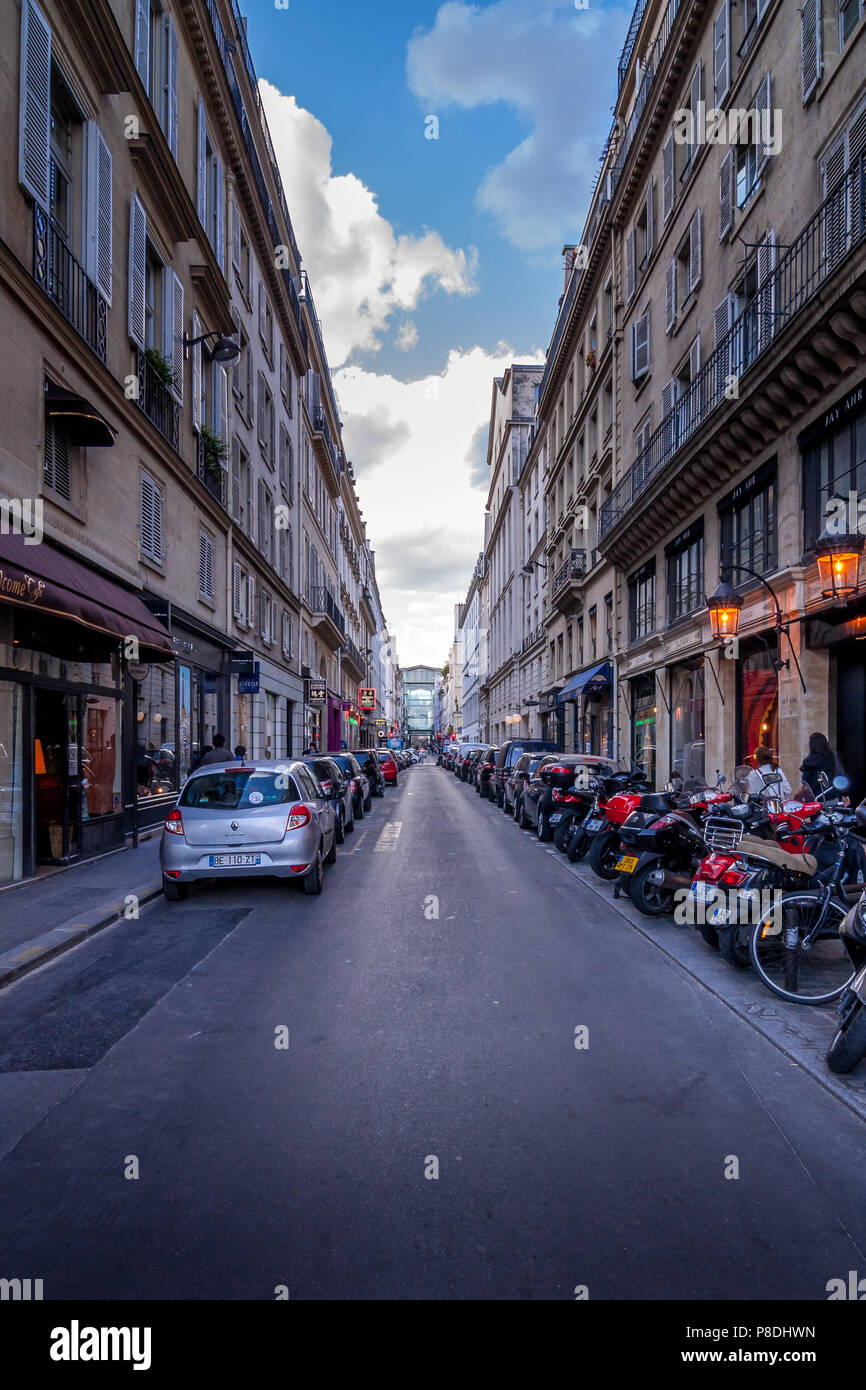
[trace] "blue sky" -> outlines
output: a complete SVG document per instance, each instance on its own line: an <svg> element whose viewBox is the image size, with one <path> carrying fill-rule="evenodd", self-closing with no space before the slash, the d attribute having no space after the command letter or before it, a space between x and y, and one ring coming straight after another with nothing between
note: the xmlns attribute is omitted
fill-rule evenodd
<svg viewBox="0 0 866 1390"><path fill-rule="evenodd" d="M572 0L491 0L487 3L379 0L366 6L346 0L290 0L286 10L267 0L247 0L248 33L302 253L310 273L343 413L348 452L355 458L362 504L376 546L381 588L401 659L441 661L453 620L453 602L464 593L483 531L484 479L472 476L472 442L489 411L490 382L509 360L538 360L550 339L562 286L561 245L579 237L615 95L616 62L630 14L626 8L600 5L577 12ZM448 525L452 508L425 508L406 550L406 477L414 494L444 494L460 502L461 525ZM411 558L432 546L449 554L436 578ZM432 417L422 384L435 378L442 387L442 409ZM439 139L424 139L426 115L439 118ZM442 431L438 448L428 448L430 432Z"/></svg>

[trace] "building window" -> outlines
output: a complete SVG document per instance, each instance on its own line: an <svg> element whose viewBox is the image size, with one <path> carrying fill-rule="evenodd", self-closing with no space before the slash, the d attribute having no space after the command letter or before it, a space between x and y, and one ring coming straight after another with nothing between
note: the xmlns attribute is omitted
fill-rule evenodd
<svg viewBox="0 0 866 1390"><path fill-rule="evenodd" d="M704 602L704 553L703 522L689 528L667 548L667 572L668 620L671 624L702 607Z"/></svg>
<svg viewBox="0 0 866 1390"><path fill-rule="evenodd" d="M629 629L631 642L636 642L651 634L655 629L655 594L656 568L654 559L639 569L628 581L629 603Z"/></svg>
<svg viewBox="0 0 866 1390"><path fill-rule="evenodd" d="M209 603L213 603L214 595L214 544L210 536L204 531L200 531L199 574L199 597Z"/></svg>
<svg viewBox="0 0 866 1390"><path fill-rule="evenodd" d="M273 470L275 466L275 413L273 396L263 373L259 373L258 386L257 434L263 458L269 468Z"/></svg>
<svg viewBox="0 0 866 1390"><path fill-rule="evenodd" d="M699 657L697 666L674 666L671 670L670 756L672 772L678 773L684 781L703 787L705 771L705 728L704 724L705 700L703 661Z"/></svg>
<svg viewBox="0 0 866 1390"><path fill-rule="evenodd" d="M831 503L839 511L843 503L847 517L849 508L850 494L855 493L858 501L857 516L861 515L860 500L866 497L866 407L803 450L804 550L810 553L831 512ZM846 523L845 529L850 529L850 523Z"/></svg>
<svg viewBox="0 0 866 1390"><path fill-rule="evenodd" d="M651 787L655 785L656 757L656 717L657 711L654 675L643 675L631 680L631 708L632 712L631 755L635 766L643 771Z"/></svg>
<svg viewBox="0 0 866 1390"><path fill-rule="evenodd" d="M853 32L864 10L864 0L840 0L839 11L839 36L840 48L844 46Z"/></svg>
<svg viewBox="0 0 866 1390"><path fill-rule="evenodd" d="M775 461L769 470L761 469L719 504L722 562L749 568L760 574L770 574L776 567Z"/></svg>
<svg viewBox="0 0 866 1390"><path fill-rule="evenodd" d="M768 747L774 754L778 755L778 673L776 667L777 652L763 642L752 647L741 645L741 658L738 664L738 729L739 735L738 762L743 762L761 745Z"/></svg>
<svg viewBox="0 0 866 1390"><path fill-rule="evenodd" d="M649 309L631 325L631 379L636 382L648 373L650 365L650 328Z"/></svg>
<svg viewBox="0 0 866 1390"><path fill-rule="evenodd" d="M272 495L263 480L260 479L258 489L258 547L261 552L269 561L273 561L274 511L274 504Z"/></svg>
<svg viewBox="0 0 866 1390"><path fill-rule="evenodd" d="M610 654L613 649L613 593L608 593L605 597L604 601L605 609L605 653Z"/></svg>

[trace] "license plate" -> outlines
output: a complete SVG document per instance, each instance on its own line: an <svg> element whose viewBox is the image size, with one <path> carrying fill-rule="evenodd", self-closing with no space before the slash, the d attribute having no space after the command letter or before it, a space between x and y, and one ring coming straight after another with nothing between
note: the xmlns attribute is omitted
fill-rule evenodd
<svg viewBox="0 0 866 1390"><path fill-rule="evenodd" d="M601 828L604 823L603 819L599 818L592 818L587 822L586 827L587 831L592 832L596 832L601 829Z"/></svg>
<svg viewBox="0 0 866 1390"><path fill-rule="evenodd" d="M639 857L624 855L619 858L615 867L618 872L627 873L633 873L638 863Z"/></svg>
<svg viewBox="0 0 866 1390"><path fill-rule="evenodd" d="M715 885L700 881L692 883L690 891L695 900L701 903L706 904L714 901L716 896L716 890Z"/></svg>
<svg viewBox="0 0 866 1390"><path fill-rule="evenodd" d="M561 813L555 813L550 816L549 820L551 824L558 824L562 818Z"/></svg>
<svg viewBox="0 0 866 1390"><path fill-rule="evenodd" d="M255 867L261 865L262 859L261 854L243 853L236 853L232 854L211 855L209 861L209 867Z"/></svg>

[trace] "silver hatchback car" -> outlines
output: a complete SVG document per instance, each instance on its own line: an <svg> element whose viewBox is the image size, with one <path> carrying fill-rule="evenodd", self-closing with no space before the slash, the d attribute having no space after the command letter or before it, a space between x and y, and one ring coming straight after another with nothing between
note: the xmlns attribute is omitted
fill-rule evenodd
<svg viewBox="0 0 866 1390"><path fill-rule="evenodd" d="M250 764L207 764L189 777L164 825L160 848L163 888L166 898L174 902L186 897L190 882L207 878L268 877L300 878L307 894L320 894L323 884L323 865L336 861L335 805L321 790L309 767L297 760L277 761L256 760Z"/></svg>

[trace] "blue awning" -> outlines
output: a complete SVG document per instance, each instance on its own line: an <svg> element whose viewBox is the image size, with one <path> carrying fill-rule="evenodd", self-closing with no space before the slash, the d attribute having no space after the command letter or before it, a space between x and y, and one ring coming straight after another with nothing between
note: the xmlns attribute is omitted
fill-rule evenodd
<svg viewBox="0 0 866 1390"><path fill-rule="evenodd" d="M611 666L609 662L603 662L576 675L564 686L559 695L559 702L574 701L584 694L598 693L610 689L612 676Z"/></svg>

